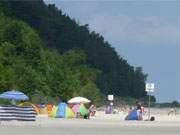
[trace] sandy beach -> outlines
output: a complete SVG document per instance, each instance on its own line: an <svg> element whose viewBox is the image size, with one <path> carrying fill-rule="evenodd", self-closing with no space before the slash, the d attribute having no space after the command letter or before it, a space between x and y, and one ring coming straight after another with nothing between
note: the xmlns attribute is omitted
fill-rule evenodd
<svg viewBox="0 0 180 135"><path fill-rule="evenodd" d="M97 112L96 116L92 118L90 119L92 120L76 119L65 119L49 118L45 115L39 115L36 122L20 122L16 121L6 122L1 122L0 131L0 135L11 135L9 134L18 135L25 135L23 134L30 135L51 135L49 134L58 135L60 134L65 135L111 135L120 135L118 134L129 135L133 134L142 135L176 135L180 134L180 114L168 116L162 109L160 110L152 110L152 116L155 116L156 120L152 122L153 121L124 121L124 118L126 114L111 114L107 115L103 112L101 111ZM146 119L146 115L144 119Z"/></svg>

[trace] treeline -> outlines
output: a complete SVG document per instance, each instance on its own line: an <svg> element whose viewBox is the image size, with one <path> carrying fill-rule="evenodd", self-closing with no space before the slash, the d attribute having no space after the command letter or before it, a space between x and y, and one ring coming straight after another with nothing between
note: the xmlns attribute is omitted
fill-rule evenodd
<svg viewBox="0 0 180 135"><path fill-rule="evenodd" d="M1 7L1 11L7 16L24 21L37 31L40 37L45 48L46 47L56 50L56 56L60 53L66 54L72 49L78 50L87 57L85 61L84 59L84 63L89 70L89 66L93 69L99 69L95 71L96 75L91 82L95 81L97 85L93 84L94 87L99 88L102 95L113 94L120 97L128 97L137 98L137 99L146 97L146 93L144 89L147 76L143 71L141 67L134 67L128 64L126 60L119 55L117 53L111 45L100 35L94 31L90 31L88 25L81 25L60 10L55 7L55 5L46 5L42 0L26 1L18 0L20 1L10 1L4 0L0 2ZM77 60L83 58L74 56L71 58ZM69 61L69 57L64 64L69 68L67 64ZM74 52L74 55L79 55L79 53ZM85 76L88 74L81 73ZM56 63L62 59L55 61ZM65 65L59 64L63 67ZM67 77L66 80L63 81L68 81ZM56 91L54 88L52 91ZM77 87L72 88L76 89ZM79 64L75 65L78 66Z"/></svg>
<svg viewBox="0 0 180 135"><path fill-rule="evenodd" d="M172 102L158 103L155 104L155 107L166 108L170 108L168 107L173 108L180 108L180 102L176 101L172 101Z"/></svg>
<svg viewBox="0 0 180 135"><path fill-rule="evenodd" d="M0 24L0 93L4 91L13 89L20 90L26 93L31 99L36 101L40 100L46 102L52 97L57 99L55 100L67 100L75 96L84 96L96 102L100 99L100 92L95 83L96 77L100 72L98 70L91 68L85 64L86 60L86 55L82 51L78 50L70 50L65 53L61 54L54 50L46 49L42 47L42 42L35 31L31 29L28 25L21 21L13 20L1 15Z"/></svg>

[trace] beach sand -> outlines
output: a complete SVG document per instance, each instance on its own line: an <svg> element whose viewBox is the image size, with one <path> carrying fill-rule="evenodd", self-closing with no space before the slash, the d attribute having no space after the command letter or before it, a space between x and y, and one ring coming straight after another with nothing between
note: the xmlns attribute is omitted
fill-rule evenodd
<svg viewBox="0 0 180 135"><path fill-rule="evenodd" d="M168 116L165 110L159 109L153 110L152 108L152 116L155 116L156 121L124 121L125 113L115 114L108 114L108 115L101 111L97 112L95 117L91 118L90 120L80 119L64 119L52 118L48 118L47 115L39 115L36 122L20 122L16 121L6 122L1 122L0 129L0 135L11 135L9 134L18 135L52 135L50 134L57 135L112 135L121 135L119 134L126 135L179 135L180 133L180 114ZM144 119L148 118L147 117L146 115Z"/></svg>

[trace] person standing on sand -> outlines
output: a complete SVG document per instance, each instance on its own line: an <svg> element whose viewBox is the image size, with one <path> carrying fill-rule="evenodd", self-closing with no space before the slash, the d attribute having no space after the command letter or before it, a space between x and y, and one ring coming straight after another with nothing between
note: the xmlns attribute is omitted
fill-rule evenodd
<svg viewBox="0 0 180 135"><path fill-rule="evenodd" d="M176 115L176 108L170 108L172 109L168 112L168 117L171 113L172 114Z"/></svg>
<svg viewBox="0 0 180 135"><path fill-rule="evenodd" d="M92 103L90 107L89 108L89 114L90 116L94 116L96 112L95 109L95 107L96 109L95 104Z"/></svg>
<svg viewBox="0 0 180 135"><path fill-rule="evenodd" d="M142 113L142 107L140 102L136 101L136 107L138 118L138 120L143 120Z"/></svg>
<svg viewBox="0 0 180 135"><path fill-rule="evenodd" d="M141 105L139 101L136 101L136 110L141 110Z"/></svg>

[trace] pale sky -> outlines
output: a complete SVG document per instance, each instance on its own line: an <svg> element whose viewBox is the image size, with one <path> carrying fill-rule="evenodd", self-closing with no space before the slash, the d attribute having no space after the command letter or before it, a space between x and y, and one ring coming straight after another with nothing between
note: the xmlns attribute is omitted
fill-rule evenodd
<svg viewBox="0 0 180 135"><path fill-rule="evenodd" d="M144 72L148 74L148 81L146 82L151 82L155 83L155 90L154 94L158 102L170 102L174 100L180 101L180 70L179 72L180 64L180 57L179 53L180 43L180 1L150 0L126 1L118 0L114 1L102 0L92 0L86 1L68 0L64 1L60 0L44 0L48 3L54 3L58 8L81 24L89 24L90 30L93 30L99 33L115 48L118 53L126 59L131 65L136 66L143 66Z"/></svg>

